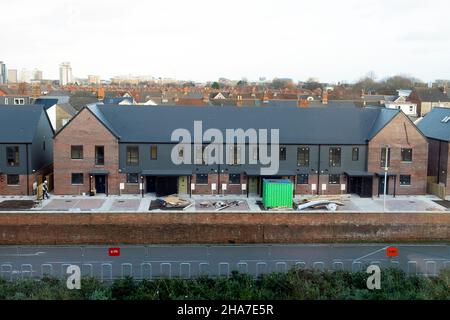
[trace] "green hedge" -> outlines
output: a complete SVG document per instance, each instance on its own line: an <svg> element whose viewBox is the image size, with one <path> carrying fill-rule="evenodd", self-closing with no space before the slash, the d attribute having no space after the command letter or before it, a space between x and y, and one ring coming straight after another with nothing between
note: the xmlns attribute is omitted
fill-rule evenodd
<svg viewBox="0 0 450 320"><path fill-rule="evenodd" d="M228 278L215 278L201 277L193 280L173 279L168 279L136 281L131 278L126 278L107 283L103 283L93 278L86 278L82 279L80 290L67 290L66 281L53 278L45 278L41 280L24 280L10 281L0 280L0 299L76 299L99 300L106 299L143 300L173 299L177 300L190 299L208 300L223 299L253 299L257 300L272 299L423 299L450 299L450 270L444 270L436 277L425 277L406 274L402 271L395 269L386 269L381 272L381 289L372 291L366 288L366 282L368 275L364 272L349 273L344 271L334 272L322 272L307 270L292 270L286 274L276 273L266 275L255 279L247 274L234 273Z"/></svg>

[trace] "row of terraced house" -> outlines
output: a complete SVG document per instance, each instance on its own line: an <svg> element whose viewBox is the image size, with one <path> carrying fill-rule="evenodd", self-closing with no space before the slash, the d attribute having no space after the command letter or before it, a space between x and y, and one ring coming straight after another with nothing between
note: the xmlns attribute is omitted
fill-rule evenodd
<svg viewBox="0 0 450 320"><path fill-rule="evenodd" d="M380 195L384 189L384 166L388 162L387 193L393 195L421 195L427 193L427 182L432 181L445 187L450 183L448 172L450 168L450 109L436 107L416 125L400 110L381 108L274 108L163 106L127 106L93 104L85 107L62 128L55 133L44 108L38 105L20 106L0 106L0 195L33 195L43 179L51 177L54 195L78 195L101 194L109 195L154 193L158 195L171 194L224 194L261 195L263 178L278 178L289 179L295 184L295 194L333 194L350 193L368 197ZM221 139L211 138L219 133L225 138L227 129L241 129L245 132L267 132L270 152L276 152L279 163L275 172L263 172L270 164L262 164L260 146L249 140L231 146ZM270 132L278 128L279 142L276 149L272 149ZM200 124L203 133L208 137L199 143L195 138L198 133L195 124ZM193 139L181 142L173 137L175 132L182 132ZM188 155L193 159L189 162L181 162ZM213 153L208 150L212 146L219 146ZM214 157L215 161L208 161L208 157Z"/></svg>

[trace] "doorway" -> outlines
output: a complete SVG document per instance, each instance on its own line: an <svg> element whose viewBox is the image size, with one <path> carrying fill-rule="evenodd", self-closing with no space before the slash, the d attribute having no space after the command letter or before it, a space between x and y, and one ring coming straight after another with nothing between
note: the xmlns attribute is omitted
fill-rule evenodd
<svg viewBox="0 0 450 320"><path fill-rule="evenodd" d="M372 197L372 177L349 177L348 182L348 192L352 194L356 194L360 196L361 197Z"/></svg>
<svg viewBox="0 0 450 320"><path fill-rule="evenodd" d="M384 186L385 182L384 180L384 176L379 176L379 188L378 192L380 196L381 193L381 195L384 194ZM386 194L389 194L389 176L387 177Z"/></svg>
<svg viewBox="0 0 450 320"><path fill-rule="evenodd" d="M106 176L104 175L95 175L95 185L96 193L99 194L99 193L102 194L106 193Z"/></svg>

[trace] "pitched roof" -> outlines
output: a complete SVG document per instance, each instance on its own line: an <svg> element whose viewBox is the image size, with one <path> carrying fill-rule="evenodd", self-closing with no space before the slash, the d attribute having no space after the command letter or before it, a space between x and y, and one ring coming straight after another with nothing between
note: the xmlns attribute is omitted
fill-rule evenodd
<svg viewBox="0 0 450 320"><path fill-rule="evenodd" d="M398 110L383 110L379 108L304 108L284 108L280 109L275 107L258 108L252 107L234 107L220 108L214 107L170 106L140 106L96 105L88 107L107 128L112 132L123 142L143 143L150 142L160 143L171 142L171 134L175 129L184 128L193 134L194 121L203 121L203 130L210 128L217 128L225 134L225 129L279 129L280 143L289 144L365 144L370 138L399 112Z"/></svg>
<svg viewBox="0 0 450 320"><path fill-rule="evenodd" d="M450 97L445 94L440 90L436 88L415 88L414 90L416 93L419 100L425 102L450 102Z"/></svg>
<svg viewBox="0 0 450 320"><path fill-rule="evenodd" d="M83 96L71 96L69 100L69 102L75 110L79 111L85 106L89 104L98 102L98 98L97 97Z"/></svg>
<svg viewBox="0 0 450 320"><path fill-rule="evenodd" d="M0 105L0 143L32 143L39 122L44 111L43 105L32 105L16 106Z"/></svg>
<svg viewBox="0 0 450 320"><path fill-rule="evenodd" d="M450 117L450 109L448 108L434 107L430 112L426 114L424 118L419 121L417 125L418 128L426 137L450 142L450 118L447 122L443 122L445 117Z"/></svg>

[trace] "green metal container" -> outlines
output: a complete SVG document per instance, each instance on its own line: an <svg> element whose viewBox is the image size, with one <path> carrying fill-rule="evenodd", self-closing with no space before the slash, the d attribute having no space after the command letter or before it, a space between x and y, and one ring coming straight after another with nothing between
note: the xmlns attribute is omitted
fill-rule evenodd
<svg viewBox="0 0 450 320"><path fill-rule="evenodd" d="M292 208L293 202L293 185L292 181L288 180L276 179L263 179L263 190L262 201L265 208L283 207Z"/></svg>

